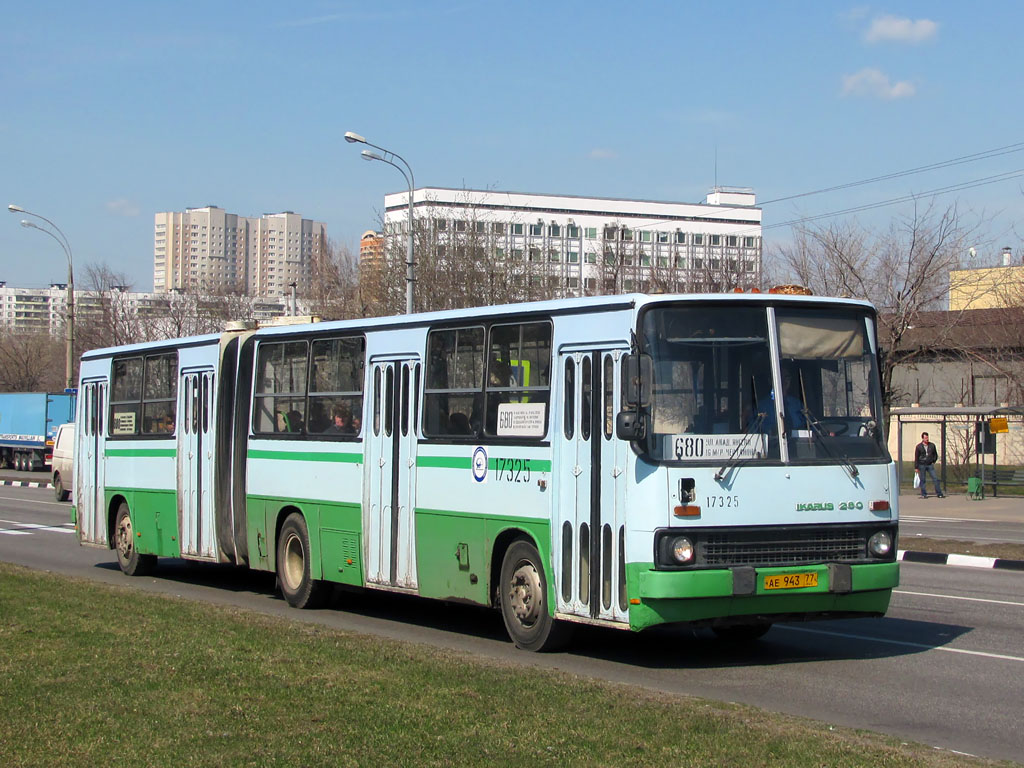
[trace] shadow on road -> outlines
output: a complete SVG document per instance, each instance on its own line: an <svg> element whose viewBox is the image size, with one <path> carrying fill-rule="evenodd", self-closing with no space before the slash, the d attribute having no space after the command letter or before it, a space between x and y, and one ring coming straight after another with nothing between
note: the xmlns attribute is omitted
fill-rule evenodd
<svg viewBox="0 0 1024 768"><path fill-rule="evenodd" d="M974 629L968 626L882 617L867 619L849 619L777 625L760 640L745 644L726 643L708 629L679 626L658 626L640 633L582 625L577 626L567 654L653 669L675 669L777 665L818 661L863 660L913 655L948 644ZM295 615L308 622L318 614L341 617L347 614L487 640L508 641L499 611L479 606L432 600L409 595L354 588L336 585L326 608ZM151 577L169 582L280 599L274 574L233 566L161 558ZM118 571L116 561L95 564L97 568ZM128 586L133 580L125 576Z"/></svg>

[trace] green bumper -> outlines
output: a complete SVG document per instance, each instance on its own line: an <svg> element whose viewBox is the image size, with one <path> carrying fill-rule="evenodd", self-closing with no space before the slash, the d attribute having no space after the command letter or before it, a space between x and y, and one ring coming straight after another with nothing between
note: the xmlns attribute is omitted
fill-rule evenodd
<svg viewBox="0 0 1024 768"><path fill-rule="evenodd" d="M881 615L887 610L892 590L899 582L899 563L894 562L846 566L815 565L800 567L707 570L701 571L655 571L652 564L634 564L626 582L630 585L630 627L636 631L661 623L694 622L746 615L813 618L841 614ZM817 575L817 585L785 589L766 589L766 576L809 573Z"/></svg>

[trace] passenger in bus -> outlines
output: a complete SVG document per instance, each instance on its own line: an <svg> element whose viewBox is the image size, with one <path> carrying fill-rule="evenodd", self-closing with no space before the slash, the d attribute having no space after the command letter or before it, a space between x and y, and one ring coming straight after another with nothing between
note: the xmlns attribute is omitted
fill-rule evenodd
<svg viewBox="0 0 1024 768"><path fill-rule="evenodd" d="M301 413L297 410L289 410L284 417L284 423L287 431L293 433L299 433L303 431L304 421Z"/></svg>
<svg viewBox="0 0 1024 768"><path fill-rule="evenodd" d="M454 412L449 415L448 426L448 434L472 434L472 431L469 419L463 412Z"/></svg>
<svg viewBox="0 0 1024 768"><path fill-rule="evenodd" d="M352 422L352 415L350 409L343 405L335 405L332 409L332 423L325 431L326 434L344 434L349 435L354 434Z"/></svg>
<svg viewBox="0 0 1024 768"><path fill-rule="evenodd" d="M804 413L804 406L801 400L792 393L794 377L791 368L785 367L782 372L784 413L784 427L787 432L796 429L806 429L807 425ZM758 412L764 414L764 420L759 428L761 432L774 433L776 428L775 392L773 388L767 396L758 401Z"/></svg>

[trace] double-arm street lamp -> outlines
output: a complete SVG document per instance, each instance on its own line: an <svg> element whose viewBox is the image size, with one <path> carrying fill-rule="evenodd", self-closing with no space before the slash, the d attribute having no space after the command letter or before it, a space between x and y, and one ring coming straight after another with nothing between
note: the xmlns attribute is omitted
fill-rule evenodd
<svg viewBox="0 0 1024 768"><path fill-rule="evenodd" d="M13 213L20 213L43 221L53 230L42 227L27 219L22 219L20 224L24 227L35 229L48 235L57 241L66 254L68 265L68 274L66 308L66 387L70 389L75 387L74 368L74 337L75 315L73 261L71 248L69 242L63 232L52 221L41 215L34 213L14 204L10 204L7 209Z"/></svg>
<svg viewBox="0 0 1024 768"><path fill-rule="evenodd" d="M371 143L362 136L350 131L343 136L348 143L360 143L376 149L384 154L379 154L370 150L362 150L361 155L368 161L380 161L388 164L399 170L405 179L409 188L408 201L408 232L406 266L406 313L410 315L413 311L414 272L413 248L414 236L413 199L415 185L412 169L404 158L389 150ZM394 161L400 161L401 165Z"/></svg>

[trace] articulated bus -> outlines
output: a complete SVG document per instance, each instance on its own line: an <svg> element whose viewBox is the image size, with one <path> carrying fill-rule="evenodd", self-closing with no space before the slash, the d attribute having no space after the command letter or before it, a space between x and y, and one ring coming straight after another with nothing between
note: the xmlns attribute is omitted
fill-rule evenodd
<svg viewBox="0 0 1024 768"><path fill-rule="evenodd" d="M332 583L496 607L516 646L543 651L564 643L573 622L636 630L667 623L707 627L726 639L756 639L776 621L883 615L897 582L897 475L883 436L875 312L868 302L802 296L732 294L596 297L360 320L283 325L90 351L82 357L74 483L76 526L81 543L114 549L125 574L145 574L160 557L235 564L275 573L284 599L299 609L320 604Z"/></svg>

